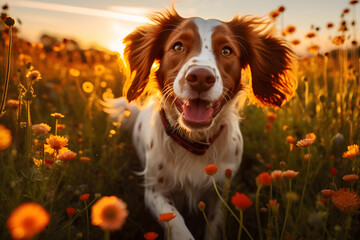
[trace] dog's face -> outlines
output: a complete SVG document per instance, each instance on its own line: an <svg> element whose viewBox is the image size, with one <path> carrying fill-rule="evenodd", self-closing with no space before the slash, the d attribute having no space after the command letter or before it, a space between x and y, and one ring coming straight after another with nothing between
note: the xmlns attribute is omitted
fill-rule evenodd
<svg viewBox="0 0 360 240"><path fill-rule="evenodd" d="M282 41L256 29L262 22L257 19L248 19L235 17L231 22L224 22L212 19L206 20L199 18L182 18L173 9L153 18L155 25L150 25L139 28L125 38L126 47L125 51L131 70L134 74L127 96L129 101L138 97L143 91L149 80L150 69L155 60L159 61L160 65L156 75L157 82L163 94L164 104L170 112L171 117L184 128L190 130L206 129L211 127L216 120L220 118L222 109L242 88L241 79L241 70L250 65L252 76L251 86L253 93L258 102L266 105L279 107L291 97L294 85L289 75L289 65L291 50L284 45Z"/></svg>

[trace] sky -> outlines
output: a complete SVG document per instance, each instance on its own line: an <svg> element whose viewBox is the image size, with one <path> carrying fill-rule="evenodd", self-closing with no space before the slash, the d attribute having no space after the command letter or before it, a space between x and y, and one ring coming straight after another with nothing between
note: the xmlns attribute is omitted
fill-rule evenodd
<svg viewBox="0 0 360 240"><path fill-rule="evenodd" d="M19 18L22 23L20 30L20 36L32 42L37 42L40 36L45 33L62 38L74 39L84 47L99 46L121 53L123 49L122 40L125 36L139 26L149 23L147 16L153 12L160 11L171 6L171 0L47 0L0 0L1 5L7 3L9 7L9 15L15 19ZM275 10L280 6L285 6L286 9L283 16L283 25L281 19L277 20L275 27L281 30L281 26L294 25L297 29L294 35L287 37L287 40L299 39L303 42L293 49L300 54L305 53L310 44L310 40L304 40L304 35L310 31L312 25L320 28L320 35L313 41L321 43L320 50L328 50L331 46L329 36L336 37L336 29L329 31L326 27L327 23L331 22L338 26L342 10L346 8L350 9L347 19L351 22L355 15L359 23L359 17L354 12L360 13L359 4L355 5L355 11L349 4L349 0L175 0L175 9L184 17L198 16L205 18L213 18L226 21L230 20L236 15L254 15L267 18L270 11ZM360 30L356 36L359 43Z"/></svg>

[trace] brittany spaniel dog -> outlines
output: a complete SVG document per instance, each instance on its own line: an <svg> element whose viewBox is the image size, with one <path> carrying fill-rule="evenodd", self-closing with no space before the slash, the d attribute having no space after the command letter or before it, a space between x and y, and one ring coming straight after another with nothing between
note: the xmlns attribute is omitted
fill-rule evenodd
<svg viewBox="0 0 360 240"><path fill-rule="evenodd" d="M221 185L225 180L224 171L231 168L233 175L237 172L242 159L243 141L239 125L239 118L235 107L240 90L246 88L241 78L243 70L249 67L251 72L249 83L249 91L257 103L273 107L280 107L291 98L295 84L292 79L290 66L292 52L282 40L275 37L267 30L263 20L253 17L235 17L228 22L212 19L206 20L198 17L190 18L182 18L173 8L152 16L153 23L137 28L123 40L126 45L124 54L131 72L131 78L128 83L126 95L127 101L123 98L113 103L113 107L120 109L130 109L131 115L127 121L131 121L133 142L138 156L144 167L145 203L157 219L160 214L172 212L177 216L169 222L171 233L171 239L195 239L185 216L190 212L196 213L196 207L200 200L206 202L206 210L214 235L220 237L220 227L222 218L221 205L212 185L212 180L204 171L204 167L210 164L216 164L219 172L214 175L217 184ZM136 99L144 92L154 86L161 91L161 100L156 104L152 104L139 110L131 101ZM208 231L204 229L203 239L211 239Z"/></svg>

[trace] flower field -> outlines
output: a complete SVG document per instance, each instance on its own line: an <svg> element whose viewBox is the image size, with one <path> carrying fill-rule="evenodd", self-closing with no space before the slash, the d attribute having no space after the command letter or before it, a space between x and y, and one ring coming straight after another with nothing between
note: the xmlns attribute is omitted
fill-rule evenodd
<svg viewBox="0 0 360 240"><path fill-rule="evenodd" d="M130 134L122 130L121 123L111 121L103 111L99 100L121 96L124 83L128 76L126 66L120 54L92 49L82 49L75 41L43 36L40 43L31 43L19 37L17 32L21 30L21 21L7 16L9 6L3 5L0 29L0 77L1 81L0 134L0 239L164 239L169 233L164 232L144 204L142 178L135 173L142 170L130 141ZM339 22L329 23L325 26L313 26L302 39L294 39L292 35L297 26L286 26L278 30L294 49L300 45L308 46L308 54L294 57L293 71L299 85L293 98L280 109L264 108L246 103L239 111L243 119L240 125L244 140L244 153L241 168L230 184L227 180L225 186L217 186L214 180L214 188L223 200L223 239L359 239L360 233L360 150L360 115L359 47L356 37L357 27L352 14L358 1L351 1L340 14ZM230 178L232 172L217 172L217 165L211 165L198 174L208 174L210 179L215 174L223 174L226 179ZM287 9L280 7L268 15L277 26L284 25L279 17ZM206 224L206 203L200 202L198 206L202 231ZM320 35L326 35L335 50L324 52L322 46L327 43L317 41ZM158 217L160 221L171 221L175 216L170 212ZM125 111L123 118L129 117L130 112Z"/></svg>

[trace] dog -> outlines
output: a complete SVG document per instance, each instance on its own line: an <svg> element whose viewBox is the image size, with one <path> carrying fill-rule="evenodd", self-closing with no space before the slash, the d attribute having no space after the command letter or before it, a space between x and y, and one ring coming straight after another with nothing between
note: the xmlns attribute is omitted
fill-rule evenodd
<svg viewBox="0 0 360 240"><path fill-rule="evenodd" d="M203 170L209 164L217 164L219 173L214 175L217 184L221 185L225 180L224 173L226 169L231 169L234 177L242 161L243 141L240 129L240 120L236 109L237 97L246 87L242 80L242 74L246 69L250 69L249 94L253 95L253 102L272 107L280 107L292 97L295 84L291 74L291 61L293 53L283 40L273 36L262 19L248 16L242 17L236 16L229 22L212 19L206 20L198 17L183 18L172 8L151 16L153 23L137 28L124 39L125 47L124 54L131 72L131 78L127 85L126 98L110 101L110 113L116 116L125 109L130 111L129 120L132 130L132 139L138 156L144 167L145 203L157 219L160 214L171 212L177 216L169 222L171 233L171 239L182 240L194 239L194 235L190 230L184 217L187 213L181 210L193 211L200 200L205 202L210 225L216 238L220 237L222 214L220 209L221 203L215 194L211 178ZM160 101L140 109L130 102L140 97L154 82L161 95ZM204 228L204 239L211 239L210 232ZM161 222L166 233L167 226Z"/></svg>

